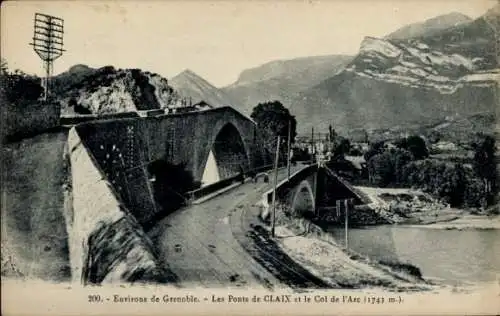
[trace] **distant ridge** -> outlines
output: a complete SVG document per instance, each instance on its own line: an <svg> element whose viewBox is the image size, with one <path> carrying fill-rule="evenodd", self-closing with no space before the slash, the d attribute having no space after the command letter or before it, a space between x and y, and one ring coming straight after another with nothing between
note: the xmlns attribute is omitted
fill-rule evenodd
<svg viewBox="0 0 500 316"><path fill-rule="evenodd" d="M320 83L321 81L342 70L353 57L344 55L328 55L324 56L303 57L287 60L275 60L253 68L244 70L240 75L236 82L221 89L234 100L237 100L241 106L240 110L245 113L250 114L252 110L257 104L261 102L277 100L288 106L290 100L298 93Z"/></svg>
<svg viewBox="0 0 500 316"><path fill-rule="evenodd" d="M234 102L222 91L194 72L188 69L187 69L170 79L169 83L180 96L189 100L194 104L204 101L214 107L225 106L234 106Z"/></svg>
<svg viewBox="0 0 500 316"><path fill-rule="evenodd" d="M471 18L461 13L455 12L447 14L438 16L427 20L423 22L410 24L403 27L393 32L386 36L386 39L407 39L419 37L425 35L431 35L439 32L454 26L473 21Z"/></svg>

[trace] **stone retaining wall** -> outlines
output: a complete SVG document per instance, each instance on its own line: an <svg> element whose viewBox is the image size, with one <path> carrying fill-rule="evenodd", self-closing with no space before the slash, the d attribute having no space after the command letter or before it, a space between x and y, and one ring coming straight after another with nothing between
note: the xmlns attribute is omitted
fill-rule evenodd
<svg viewBox="0 0 500 316"><path fill-rule="evenodd" d="M83 144L75 128L71 128L68 137L68 153L71 165L72 183L71 195L67 196L66 219L69 242L69 246L72 277L73 281L84 283L102 283L163 281L165 274L160 265L154 252L152 244L137 221L116 197L112 188L98 168L93 158Z"/></svg>

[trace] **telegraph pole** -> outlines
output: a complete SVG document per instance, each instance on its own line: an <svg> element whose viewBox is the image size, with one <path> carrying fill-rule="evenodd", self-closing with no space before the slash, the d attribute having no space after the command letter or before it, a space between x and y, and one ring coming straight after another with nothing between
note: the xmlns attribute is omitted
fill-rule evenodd
<svg viewBox="0 0 500 316"><path fill-rule="evenodd" d="M274 172L274 177L272 205L273 210L272 217L272 237L275 237L275 231L276 211L276 191L277 187L278 171L279 154L280 140L280 136L278 135L275 161Z"/></svg>
<svg viewBox="0 0 500 316"><path fill-rule="evenodd" d="M315 148L314 139L314 127L312 127L311 140L311 154L312 164L314 161Z"/></svg>
<svg viewBox="0 0 500 316"><path fill-rule="evenodd" d="M34 50L42 60L45 68L45 78L43 79L44 93L44 100L47 101L50 91L49 81L53 71L53 64L54 60L61 56L64 51L63 46L64 20L57 17L39 13L35 13L34 24L34 30L33 41L29 44L32 45Z"/></svg>
<svg viewBox="0 0 500 316"><path fill-rule="evenodd" d="M291 122L289 119L288 124L288 147L287 145L288 150L287 163L288 177L288 181L290 178L290 174L291 154Z"/></svg>
<svg viewBox="0 0 500 316"><path fill-rule="evenodd" d="M347 252L348 250L348 217L349 209L348 200L346 199L344 200L345 214L345 246Z"/></svg>

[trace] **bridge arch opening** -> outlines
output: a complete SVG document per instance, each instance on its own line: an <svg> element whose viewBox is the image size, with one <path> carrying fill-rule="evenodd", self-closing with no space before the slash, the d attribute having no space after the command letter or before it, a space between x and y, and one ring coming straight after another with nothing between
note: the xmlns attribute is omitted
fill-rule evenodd
<svg viewBox="0 0 500 316"><path fill-rule="evenodd" d="M298 186L296 192L293 197L292 204L292 209L293 213L297 216L312 216L315 211L315 199L313 191L311 186L308 181L304 180Z"/></svg>
<svg viewBox="0 0 500 316"><path fill-rule="evenodd" d="M249 162L246 150L240 133L236 127L232 123L228 123L219 130L209 151L201 181L203 186L236 176L249 169Z"/></svg>

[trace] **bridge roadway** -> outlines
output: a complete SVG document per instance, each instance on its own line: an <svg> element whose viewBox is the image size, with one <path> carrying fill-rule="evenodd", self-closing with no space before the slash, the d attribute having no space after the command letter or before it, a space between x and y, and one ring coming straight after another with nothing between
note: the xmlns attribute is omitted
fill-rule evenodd
<svg viewBox="0 0 500 316"><path fill-rule="evenodd" d="M179 286L216 287L245 287L274 289L279 288L326 288L325 284L305 270L280 251L276 244L269 237L269 233L260 226L255 205L265 191L272 188L272 175L268 184L261 179L256 183L248 182L205 202L182 209L166 217L148 232L159 252L160 258L178 278ZM278 181L285 179L288 171L284 168L278 171ZM292 174L306 166L299 164L291 168Z"/></svg>

